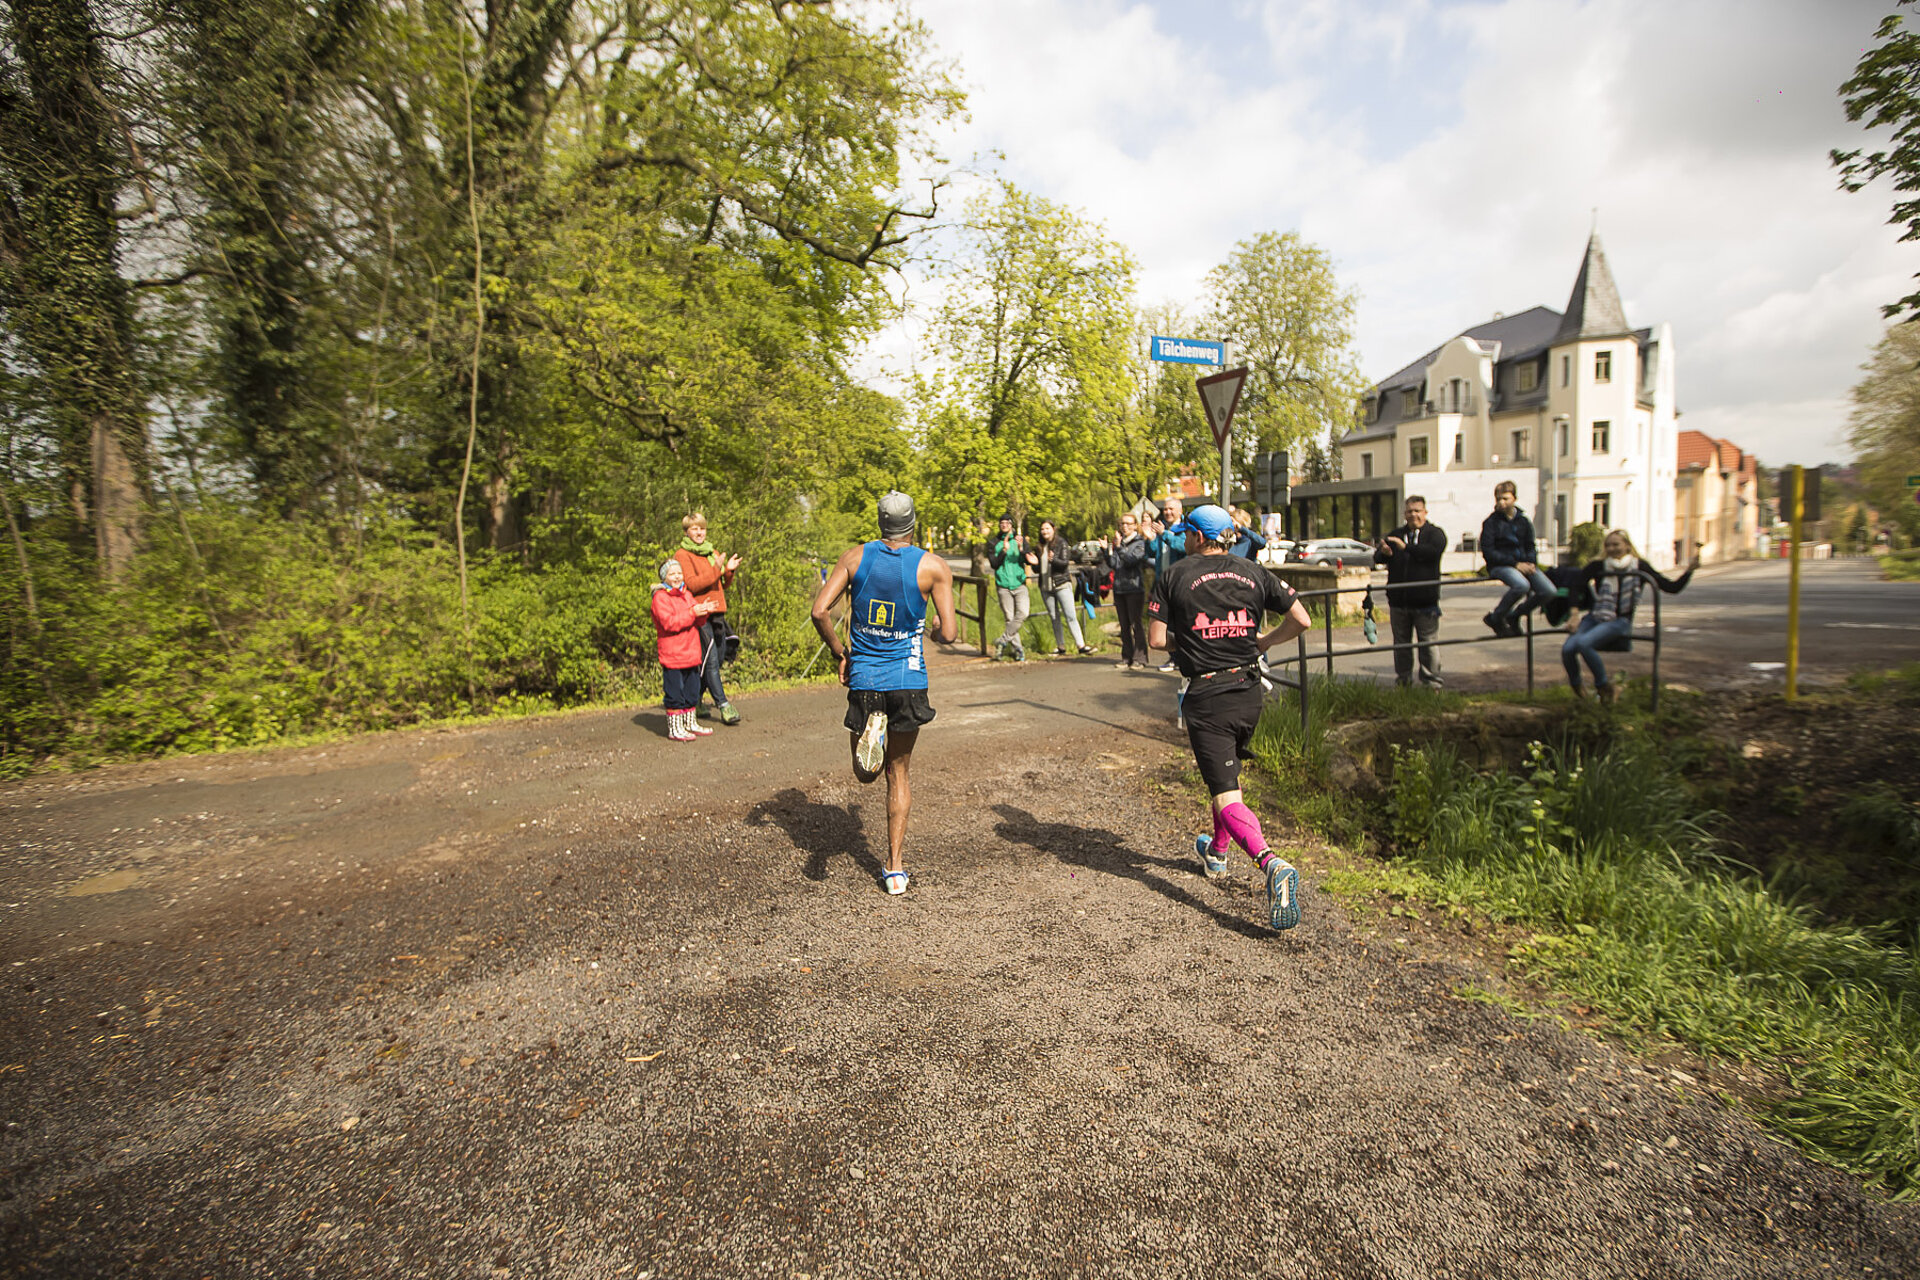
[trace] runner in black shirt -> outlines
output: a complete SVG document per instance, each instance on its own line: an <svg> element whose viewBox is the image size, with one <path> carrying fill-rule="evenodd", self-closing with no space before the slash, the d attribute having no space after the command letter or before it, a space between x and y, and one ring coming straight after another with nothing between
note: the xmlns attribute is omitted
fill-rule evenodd
<svg viewBox="0 0 1920 1280"><path fill-rule="evenodd" d="M1297 871L1268 847L1257 818L1243 802L1239 773L1264 703L1257 662L1263 651L1301 635L1310 626L1306 611L1292 590L1257 563L1228 554L1239 532L1225 509L1211 504L1199 506L1169 532L1185 534L1187 554L1157 580L1148 608L1150 647L1169 650L1188 684L1182 708L1196 762L1212 796L1214 834L1195 838L1207 874L1225 872L1224 854L1235 839L1266 875L1271 924L1276 930L1294 927L1300 918ZM1285 615L1281 625L1264 635L1258 630L1268 612Z"/></svg>

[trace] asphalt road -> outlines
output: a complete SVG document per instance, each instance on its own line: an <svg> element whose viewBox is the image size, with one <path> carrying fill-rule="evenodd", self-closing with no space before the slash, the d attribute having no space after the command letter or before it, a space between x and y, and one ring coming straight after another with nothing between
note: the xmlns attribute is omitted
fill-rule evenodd
<svg viewBox="0 0 1920 1280"><path fill-rule="evenodd" d="M1786 648L1789 570L1784 561L1752 561L1703 568L1681 594L1662 596L1662 676L1702 687L1782 685ZM1843 679L1850 670L1920 661L1920 582L1881 582L1876 561L1864 558L1806 562L1803 566L1800 678L1809 688ZM1525 684L1525 643L1516 639L1498 644L1446 646L1440 651L1443 677L1458 687L1477 690ZM1488 636L1481 618L1498 600L1504 589L1482 579L1445 588L1440 639ZM1565 637L1544 631L1535 640L1535 681L1557 683L1564 680L1558 651ZM1337 674L1394 678L1391 653L1336 659ZM1610 668L1629 678L1649 673L1649 646L1640 643L1635 654L1606 657ZM1364 644L1358 628L1339 628L1334 637L1336 648ZM1377 609L1381 644L1390 643L1385 608ZM1323 642L1318 631L1310 639L1310 648Z"/></svg>
<svg viewBox="0 0 1920 1280"><path fill-rule="evenodd" d="M688 747L668 742L657 707L370 737L321 747L170 760L0 786L0 1116L0 1273L25 1276L704 1277L942 1276L1715 1277L1920 1274L1920 1219L1777 1144L1690 1076L1468 998L1500 984L1499 967L1434 949L1404 921L1348 913L1315 891L1331 855L1287 836L1310 886L1300 929L1269 935L1250 868L1207 882L1187 851L1201 801L1169 717L1172 682L1091 659L1000 665L946 656L935 668L936 720L917 750L907 896L879 892L884 797L850 781L838 690L818 687L740 698L746 723Z"/></svg>

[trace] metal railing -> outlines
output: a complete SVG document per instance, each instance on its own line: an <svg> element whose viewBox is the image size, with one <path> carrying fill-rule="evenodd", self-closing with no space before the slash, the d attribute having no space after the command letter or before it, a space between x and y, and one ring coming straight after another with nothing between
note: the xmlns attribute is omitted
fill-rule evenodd
<svg viewBox="0 0 1920 1280"><path fill-rule="evenodd" d="M1267 657L1270 683L1297 691L1303 732L1309 726L1309 663L1325 661L1327 679L1333 679L1335 658L1369 654L1392 653L1445 646L1494 644L1513 639L1524 640L1527 664L1527 697L1535 696L1535 635L1565 636L1559 629L1537 634L1533 625L1537 608L1524 615L1524 629L1519 636L1486 635L1400 644L1364 644L1335 648L1333 635L1337 596L1374 590L1370 585L1316 589L1297 593L1301 601L1325 600L1319 615L1324 644L1319 653L1309 653L1307 636L1313 628L1297 637L1297 654L1283 658ZM1662 631L1660 616L1662 590L1648 574L1637 570L1609 574L1618 579L1636 575L1646 583L1653 607L1652 632L1632 631L1621 639L1627 643L1600 652L1625 652L1634 640L1651 643L1651 710L1657 714L1659 708ZM1442 587L1485 584L1485 578L1443 580L1432 585ZM1278 674L1280 667L1298 666L1298 675L1290 678Z"/></svg>
<svg viewBox="0 0 1920 1280"><path fill-rule="evenodd" d="M953 580L955 587L955 612L958 619L974 621L979 628L980 638L979 642L982 657L989 656L986 616L986 600L987 578L969 574L955 574ZM976 587L977 610L968 612L963 605L965 597L962 589L966 586ZM964 643L964 631L959 640Z"/></svg>

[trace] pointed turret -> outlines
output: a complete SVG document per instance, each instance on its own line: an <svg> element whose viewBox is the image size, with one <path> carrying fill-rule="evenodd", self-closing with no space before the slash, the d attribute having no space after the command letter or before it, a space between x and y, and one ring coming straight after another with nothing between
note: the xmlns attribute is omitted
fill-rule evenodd
<svg viewBox="0 0 1920 1280"><path fill-rule="evenodd" d="M1599 237L1596 231L1591 236L1562 321L1553 341L1553 346L1588 338L1615 337L1630 333L1616 285L1611 275Z"/></svg>

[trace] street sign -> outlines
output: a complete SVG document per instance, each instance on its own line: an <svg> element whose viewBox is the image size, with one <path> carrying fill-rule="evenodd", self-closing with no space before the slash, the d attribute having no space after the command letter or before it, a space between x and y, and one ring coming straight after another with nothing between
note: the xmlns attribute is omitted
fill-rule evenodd
<svg viewBox="0 0 1920 1280"><path fill-rule="evenodd" d="M1243 367L1195 380L1215 445L1224 448L1248 369Z"/></svg>
<svg viewBox="0 0 1920 1280"><path fill-rule="evenodd" d="M1905 479L1906 487L1920 489L1920 475L1908 475Z"/></svg>
<svg viewBox="0 0 1920 1280"><path fill-rule="evenodd" d="M1289 460L1287 451L1257 453L1253 459L1253 488L1255 504L1271 509L1288 506L1290 494L1289 479Z"/></svg>
<svg viewBox="0 0 1920 1280"><path fill-rule="evenodd" d="M1150 353L1153 361L1211 365L1223 365L1225 360L1225 344L1220 342L1159 336L1151 337Z"/></svg>

